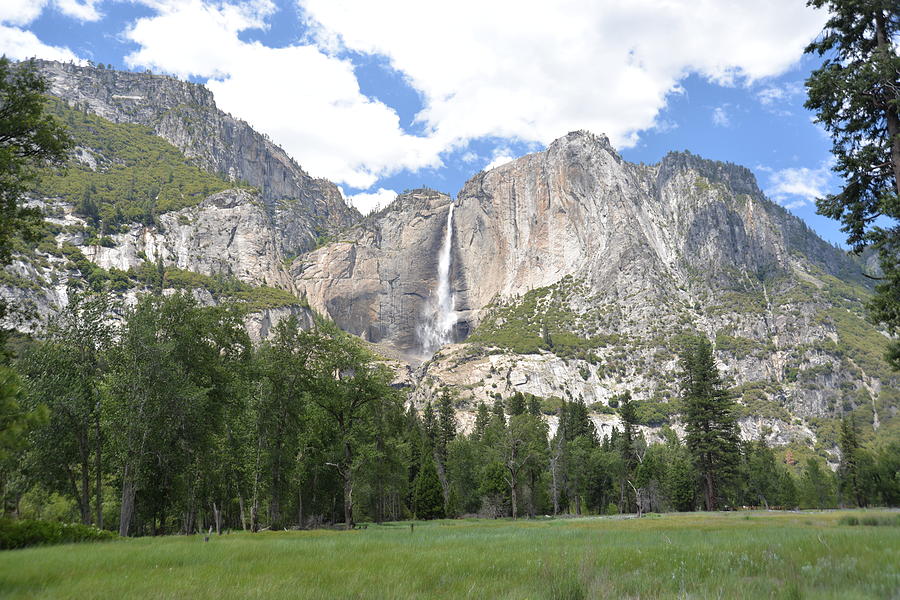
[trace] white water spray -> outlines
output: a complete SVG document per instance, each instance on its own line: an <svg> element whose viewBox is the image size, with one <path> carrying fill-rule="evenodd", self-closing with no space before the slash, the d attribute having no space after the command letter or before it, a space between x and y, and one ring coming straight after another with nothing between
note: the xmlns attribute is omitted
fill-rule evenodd
<svg viewBox="0 0 900 600"><path fill-rule="evenodd" d="M431 302L425 305L425 320L419 330L424 355L432 356L442 345L452 342L452 334L458 318L454 309L455 303L455 298L450 289L449 279L453 232L453 218L454 206L451 202L448 214L444 237L438 260L438 285Z"/></svg>

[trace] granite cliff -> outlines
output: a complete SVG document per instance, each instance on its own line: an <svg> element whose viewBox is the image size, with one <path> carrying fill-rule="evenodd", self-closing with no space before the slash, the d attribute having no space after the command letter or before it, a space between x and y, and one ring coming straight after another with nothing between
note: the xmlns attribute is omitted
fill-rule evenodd
<svg viewBox="0 0 900 600"><path fill-rule="evenodd" d="M469 425L475 405L521 391L542 397L549 413L559 399L585 401L602 432L616 424L615 403L625 391L637 399L644 426L677 425L677 352L688 335L703 334L715 341L716 355L741 404L743 435L784 444L830 448L835 438L833 417L852 411L864 412L874 431L896 431L900 381L882 359L886 338L863 319L870 282L861 274L867 264L822 241L798 219L764 197L749 169L684 153L671 153L652 166L623 161L604 136L574 131L535 153L474 176L456 197L426 189L408 191L383 210L363 218L345 203L334 184L310 177L280 149L245 123L218 110L208 89L171 78L41 62L55 95L70 107L116 124L140 124L175 147L176 159L215 175L214 193L110 227L85 214L84 198L49 194L32 198L50 217L45 240L5 270L0 294L44 317L66 302L70 283L113 288L129 299L147 286L141 274L153 268L171 270L170 288L189 288L205 302L217 302L228 289L252 301L248 325L256 338L265 338L275 321L290 313L310 324L314 309L397 361L398 379L410 386L412 402L422 405L445 387L455 393L460 424ZM72 157L86 178L122 162L99 143L77 149ZM433 353L425 334L438 319L447 326L443 346Z"/></svg>

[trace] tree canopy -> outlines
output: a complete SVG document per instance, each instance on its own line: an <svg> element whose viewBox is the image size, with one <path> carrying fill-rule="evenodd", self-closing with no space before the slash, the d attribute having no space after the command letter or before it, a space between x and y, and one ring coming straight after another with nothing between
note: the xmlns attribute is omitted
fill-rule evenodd
<svg viewBox="0 0 900 600"><path fill-rule="evenodd" d="M821 67L812 72L806 83L808 94L806 107L816 113L816 120L831 136L835 163L834 170L845 180L842 190L817 200L818 213L841 221L850 245L858 251L871 246L878 252L883 276L869 307L872 320L884 324L891 334L900 334L900 180L900 58L896 42L900 34L900 2L896 0L809 0L807 5L829 11L829 19L821 35L807 47L806 52L824 57ZM900 344L895 343L889 357L894 367L900 370Z"/></svg>

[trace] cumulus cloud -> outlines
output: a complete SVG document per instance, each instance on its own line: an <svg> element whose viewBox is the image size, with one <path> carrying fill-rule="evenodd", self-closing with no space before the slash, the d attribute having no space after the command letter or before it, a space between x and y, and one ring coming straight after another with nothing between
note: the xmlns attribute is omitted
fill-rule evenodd
<svg viewBox="0 0 900 600"><path fill-rule="evenodd" d="M728 127L731 125L731 121L725 106L723 105L714 108L712 112L712 121L715 126L720 127Z"/></svg>
<svg viewBox="0 0 900 600"><path fill-rule="evenodd" d="M585 129L607 134L620 147L635 143L641 131L660 126L659 113L684 77L692 72L724 85L746 84L784 71L801 56L804 45L820 30L826 16L802 5L775 0L723 0L698 9L692 0L636 0L626 3L609 0L570 0L560 3L526 0L431 2L396 0L387 3L362 0L296 0L308 28L305 38L290 46L276 49L238 39L242 31L264 27L276 10L269 0L235 3L200 0L137 0L157 11L155 15L138 20L126 35L140 47L127 58L126 64L207 79L221 107L243 118L278 141L310 172L361 189L398 170L441 166L441 155L473 140L491 137L543 145L573 129ZM350 57L354 53L384 57L421 96L423 107L416 117L418 136L405 132L394 109L361 93Z"/></svg>
<svg viewBox="0 0 900 600"><path fill-rule="evenodd" d="M16 60L22 60L34 57L52 60L82 62L69 48L45 44L32 32L22 28L35 20L50 4L49 0L1 0L0 5L0 53ZM56 0L54 6L65 15L83 20L98 20L100 16L95 6L100 0Z"/></svg>
<svg viewBox="0 0 900 600"><path fill-rule="evenodd" d="M783 72L800 57L804 46L821 28L826 17L797 3L769 0L750 3L740 0L704 3L701 10L693 0L633 0L629 2L584 0L549 3L542 0L460 0L450 3L397 0L387 3L362 0L298 0L305 12L325 29L337 33L348 49L385 56L422 94L426 105L417 118L443 144L489 136L547 143L571 130L583 128L606 134L619 146L634 144L640 131L653 127L658 114L685 75L693 72L724 85L748 82Z"/></svg>
<svg viewBox="0 0 900 600"><path fill-rule="evenodd" d="M766 192L769 197L787 208L792 209L814 203L816 199L825 196L828 192L831 178L830 163L826 163L817 168L810 168L804 167L779 169L781 170L760 169L769 172L769 181Z"/></svg>
<svg viewBox="0 0 900 600"><path fill-rule="evenodd" d="M130 67L147 67L185 77L209 78L207 83L221 108L242 118L277 141L311 173L361 189L369 188L381 177L403 168L412 169L440 165L440 148L435 140L404 133L395 110L362 94L350 60L334 56L314 45L293 45L281 48L270 48L256 42L244 42L238 36L239 32L266 27L266 20L276 9L268 0L231 4L211 4L197 0L173 2L153 2L157 15L139 19L126 33L126 37L140 46L124 60Z"/></svg>
<svg viewBox="0 0 900 600"><path fill-rule="evenodd" d="M488 171L494 168L515 160L516 156L514 156L510 148L501 146L495 149L493 152L491 161L483 168L484 171Z"/></svg>
<svg viewBox="0 0 900 600"><path fill-rule="evenodd" d="M103 0L55 0L56 7L65 15L81 21L98 21L102 16L97 7Z"/></svg>
<svg viewBox="0 0 900 600"><path fill-rule="evenodd" d="M29 24L39 16L48 2L45 0L4 0L0 5L0 22L8 24L21 26Z"/></svg>
<svg viewBox="0 0 900 600"><path fill-rule="evenodd" d="M395 200L398 194L393 190L383 188L379 188L377 191L361 193L347 196L341 189L349 202L351 204L364 215L371 213L385 207Z"/></svg>
<svg viewBox="0 0 900 600"><path fill-rule="evenodd" d="M51 60L80 62L79 58L68 48L48 45L41 42L35 34L21 29L0 24L0 53L16 60L22 60L34 57Z"/></svg>

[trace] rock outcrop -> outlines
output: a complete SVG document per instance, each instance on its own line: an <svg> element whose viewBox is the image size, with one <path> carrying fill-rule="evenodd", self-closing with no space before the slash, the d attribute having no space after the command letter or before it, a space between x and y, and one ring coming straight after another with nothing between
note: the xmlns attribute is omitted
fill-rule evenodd
<svg viewBox="0 0 900 600"><path fill-rule="evenodd" d="M887 339L862 319L862 299L869 293L861 262L821 240L798 219L764 197L749 169L706 160L687 153L672 153L655 165L635 165L622 160L604 137L576 131L552 143L546 151L529 155L470 179L455 201L451 281L459 317L456 344L445 347L419 369L414 399L421 403L449 385L468 407L519 391L603 405L626 390L639 400L660 404L663 421L676 394L678 337L697 332L716 341L717 356L751 417L782 422L779 431L807 435L789 421L829 417L870 403L893 415L900 399L886 390L882 380L898 384L880 356ZM413 358L419 355L423 306L434 291L437 255L451 199L440 194L418 191L401 196L396 203L345 234L346 238L298 258L290 273L311 304L345 328L371 341L391 343ZM752 418L743 427L754 432Z"/></svg>
<svg viewBox="0 0 900 600"><path fill-rule="evenodd" d="M245 122L218 110L211 92L203 86L160 75L127 72L48 61L38 61L39 68L50 84L50 92L73 106L86 110L116 123L134 123L146 126L179 149L199 166L235 182L244 182L260 190L262 200L278 221L283 233L279 241L285 254L295 255L312 248L318 235L341 230L360 218L358 211L347 205L336 186L328 180L312 178L280 148Z"/></svg>

